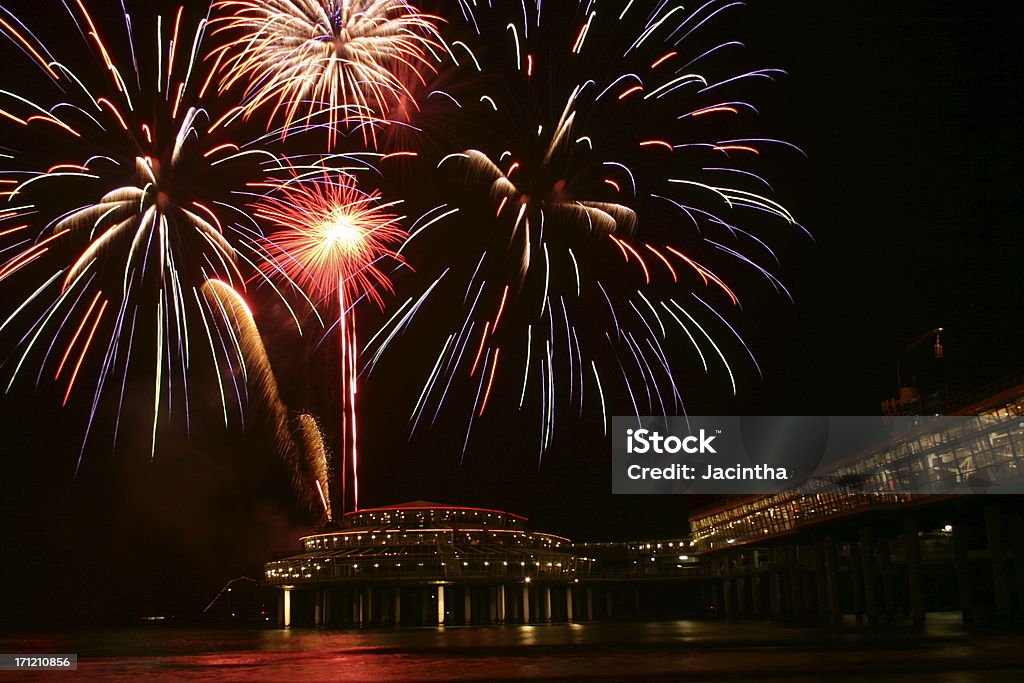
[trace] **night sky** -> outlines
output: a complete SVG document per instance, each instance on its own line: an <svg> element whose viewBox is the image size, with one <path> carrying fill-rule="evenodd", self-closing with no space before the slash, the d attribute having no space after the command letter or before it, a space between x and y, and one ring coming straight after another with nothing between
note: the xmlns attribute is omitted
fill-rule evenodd
<svg viewBox="0 0 1024 683"><path fill-rule="evenodd" d="M772 177L778 196L815 237L789 240L778 273L794 294L795 304L755 288L741 318L743 332L765 371L763 383L749 366L742 369L736 399L714 378L686 390L690 412L708 414L878 414L880 401L896 393L896 355L917 334L942 325L946 376L954 395L1020 369L1024 311L1021 303L1022 113L1019 42L1024 26L1024 10L1015 4L912 0L904 2L806 3L753 1L717 29L746 43L748 65L783 67L790 74L758 97L765 128L803 147L811 160L788 164ZM244 430L203 430L187 438L183 430L167 426L157 460L149 462L144 398L126 414L143 425L113 454L101 423L77 480L73 476L85 420L79 411L59 408L63 388L44 383L38 392L23 383L3 399L0 427L4 601L0 611L30 610L44 620L59 614L117 618L145 612L192 612L234 575L256 575L271 553L297 548L297 535L313 528L315 516L297 506L266 429L254 415ZM562 423L552 449L538 462L536 429L500 413L487 414L463 458L454 426L408 435L407 417L422 378L425 358L411 354L387 362L360 393L363 506L421 499L506 509L531 517L536 528L583 540L686 533L686 514L698 502L686 497L615 497L610 494L610 448L592 422ZM287 394L302 395L301 371L272 338L267 340ZM17 306L21 293L2 291L4 311ZM3 73L25 91L25 75Z"/></svg>

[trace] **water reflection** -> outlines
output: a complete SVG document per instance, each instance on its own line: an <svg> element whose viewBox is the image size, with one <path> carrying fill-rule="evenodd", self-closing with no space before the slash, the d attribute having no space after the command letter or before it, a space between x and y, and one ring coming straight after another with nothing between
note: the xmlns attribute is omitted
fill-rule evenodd
<svg viewBox="0 0 1024 683"><path fill-rule="evenodd" d="M771 675L788 680L819 680L826 675L835 681L875 683L879 680L927 681L1019 680L1020 637L965 632L956 618L929 614L929 628L921 633L899 629L865 631L852 626L836 630L768 623L711 621L627 622L490 627L419 628L357 631L198 629L164 627L51 634L17 638L0 637L0 652L77 652L80 656L79 674L87 674L90 680L128 681L158 677L185 680L249 681L253 680L424 681L560 680L711 679L724 676L744 681ZM53 673L36 675L35 680L47 680Z"/></svg>

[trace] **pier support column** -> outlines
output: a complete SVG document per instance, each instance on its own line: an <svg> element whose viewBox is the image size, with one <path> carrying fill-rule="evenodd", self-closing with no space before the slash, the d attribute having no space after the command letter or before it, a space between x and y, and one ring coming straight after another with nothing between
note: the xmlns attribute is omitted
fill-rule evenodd
<svg viewBox="0 0 1024 683"><path fill-rule="evenodd" d="M550 623L552 620L552 612L551 589L550 584L544 588L544 621Z"/></svg>
<svg viewBox="0 0 1024 683"><path fill-rule="evenodd" d="M523 624L530 624L530 592L528 583L524 583L522 591L522 608Z"/></svg>
<svg viewBox="0 0 1024 683"><path fill-rule="evenodd" d="M751 553L751 567L746 576L750 595L743 598L746 602L746 607L745 612L752 616L757 616L761 610L761 550L756 550Z"/></svg>
<svg viewBox="0 0 1024 683"><path fill-rule="evenodd" d="M317 591L314 595L314 600L313 621L315 627L321 627L323 624L323 591Z"/></svg>
<svg viewBox="0 0 1024 683"><path fill-rule="evenodd" d="M864 610L867 617L868 623L876 623L878 619L878 596L874 554L875 550L874 533L870 527L862 527L859 532L861 565L862 569L864 594Z"/></svg>
<svg viewBox="0 0 1024 683"><path fill-rule="evenodd" d="M464 624L469 626L472 622L472 589L468 584L464 589Z"/></svg>
<svg viewBox="0 0 1024 683"><path fill-rule="evenodd" d="M587 613L586 611L588 621L594 621L593 594L593 589L588 585L585 590L586 591Z"/></svg>
<svg viewBox="0 0 1024 683"><path fill-rule="evenodd" d="M366 624L370 624L374 623L374 611L373 588L368 586L365 590L365 608L364 621Z"/></svg>
<svg viewBox="0 0 1024 683"><path fill-rule="evenodd" d="M752 616L759 616L761 612L761 586L762 578L756 569L753 574L749 577L751 593L751 599L750 612Z"/></svg>
<svg viewBox="0 0 1024 683"><path fill-rule="evenodd" d="M882 599L883 611L887 619L892 617L895 612L895 591L892 562L891 557L891 544L889 539L884 538L879 540L879 553L882 570Z"/></svg>
<svg viewBox="0 0 1024 683"><path fill-rule="evenodd" d="M442 583L437 586L437 624L442 627L445 623L445 587Z"/></svg>
<svg viewBox="0 0 1024 683"><path fill-rule="evenodd" d="M779 616L782 610L781 591L781 582L780 577L777 571L772 571L769 575L769 595L770 609L772 616Z"/></svg>
<svg viewBox="0 0 1024 683"><path fill-rule="evenodd" d="M1018 616L1024 613L1024 517L1018 514L1008 516L1007 521L1010 550L1013 558L1014 589L1016 594L1016 604Z"/></svg>
<svg viewBox="0 0 1024 683"><path fill-rule="evenodd" d="M825 554L827 611L833 622L840 623L842 616L839 591L838 556L835 538L831 536L826 536L824 543Z"/></svg>
<svg viewBox="0 0 1024 683"><path fill-rule="evenodd" d="M968 552L967 527L958 523L953 529L952 536L959 608L964 622L969 622L973 620Z"/></svg>
<svg viewBox="0 0 1024 683"><path fill-rule="evenodd" d="M506 588L505 584L500 584L496 590L496 611L497 623L502 624L506 623Z"/></svg>
<svg viewBox="0 0 1024 683"><path fill-rule="evenodd" d="M824 538L815 539L814 550L815 576L815 595L818 615L825 618L828 614L828 586L826 560L826 552Z"/></svg>
<svg viewBox="0 0 1024 683"><path fill-rule="evenodd" d="M769 607L772 616L779 616L782 611L781 582L781 578L779 574L779 557L780 553L778 548L771 550L768 578L769 584Z"/></svg>
<svg viewBox="0 0 1024 683"><path fill-rule="evenodd" d="M751 573L749 577L750 585L750 613L754 616L759 616L762 610L763 582L763 574L761 570L763 555L763 551L755 549L752 553L752 558Z"/></svg>
<svg viewBox="0 0 1024 683"><path fill-rule="evenodd" d="M905 539L911 610L911 614L914 624L920 626L924 624L925 616L925 598L923 589L922 566L919 530L919 524L915 515L908 515L904 521Z"/></svg>
<svg viewBox="0 0 1024 683"><path fill-rule="evenodd" d="M803 613L802 606L802 597L803 591L799 563L798 549L795 544L790 546L786 550L786 554L790 588L789 593L790 609L793 616L799 616Z"/></svg>
<svg viewBox="0 0 1024 683"><path fill-rule="evenodd" d="M864 618L864 584L863 563L861 559L861 551L858 543L851 543L851 549L849 567L851 578L852 597L853 609L858 624L862 623Z"/></svg>
<svg viewBox="0 0 1024 683"><path fill-rule="evenodd" d="M1006 617L1010 615L1010 580L1004 529L1004 522L1001 511L998 507L991 505L984 508L987 543L992 570L996 612L999 617Z"/></svg>
<svg viewBox="0 0 1024 683"><path fill-rule="evenodd" d="M610 619L613 615L613 596L611 587L606 587L605 591L606 605L606 614Z"/></svg>
<svg viewBox="0 0 1024 683"><path fill-rule="evenodd" d="M355 617L355 622L357 626L362 627L365 622L365 598L363 590L356 589L356 596L354 601Z"/></svg>
<svg viewBox="0 0 1024 683"><path fill-rule="evenodd" d="M573 585L566 586L566 617L567 621L572 622L574 621L573 601Z"/></svg>
<svg viewBox="0 0 1024 683"><path fill-rule="evenodd" d="M393 609L393 623L396 627L401 625L401 588L397 586L394 590Z"/></svg>
<svg viewBox="0 0 1024 683"><path fill-rule="evenodd" d="M290 628L292 623L291 616L291 597L292 589L284 589L282 592L282 601L281 603L282 607L281 611L282 615L282 624L284 628Z"/></svg>

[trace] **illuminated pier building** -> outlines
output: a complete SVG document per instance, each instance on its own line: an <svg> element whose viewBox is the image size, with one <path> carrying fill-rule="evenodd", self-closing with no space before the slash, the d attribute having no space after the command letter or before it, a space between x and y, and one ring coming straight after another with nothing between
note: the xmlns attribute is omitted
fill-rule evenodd
<svg viewBox="0 0 1024 683"><path fill-rule="evenodd" d="M588 561L574 554L568 539L527 529L527 518L506 512L420 501L347 513L339 529L301 538L303 553L266 564L267 583L283 589L283 625L291 625L294 616L303 615L297 622L319 625L413 625L467 623L523 623L572 620L581 608L585 614L594 596L578 588L578 575L585 574Z"/></svg>
<svg viewBox="0 0 1024 683"><path fill-rule="evenodd" d="M1020 375L947 407L946 414L970 416L951 427L921 431L836 464L829 481L818 479L781 494L736 498L690 515L677 538L576 544L561 536L529 530L526 519L509 512L418 502L348 513L340 528L302 538L302 553L266 564L266 582L282 590L278 622L284 625L437 625L571 621L625 616L662 617L706 615L838 619L848 616L872 622L908 617L921 624L927 611L960 611L966 620L1024 618L1024 499L1018 496L959 495L965 485L981 493L994 482L1024 490L1024 376ZM857 482L871 479L871 487L836 485L836 481Z"/></svg>
<svg viewBox="0 0 1024 683"><path fill-rule="evenodd" d="M927 611L960 611L966 620L976 616L998 620L1024 616L1024 500L1018 495L992 495L985 493L997 483L1001 490L1024 494L1024 374L1017 374L945 406L945 415L965 417L946 427L921 431L859 454L846 464L838 463L830 474L783 493L735 499L689 516L692 548L709 574L703 595L719 614L811 616L837 620L848 614L871 622L906 616L923 623Z"/></svg>

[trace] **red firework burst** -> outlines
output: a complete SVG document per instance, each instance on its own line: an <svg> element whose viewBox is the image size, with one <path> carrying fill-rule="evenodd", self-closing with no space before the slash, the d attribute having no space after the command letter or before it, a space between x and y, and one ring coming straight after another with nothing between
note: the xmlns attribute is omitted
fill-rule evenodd
<svg viewBox="0 0 1024 683"><path fill-rule="evenodd" d="M265 268L285 274L296 283L326 298L336 293L350 305L363 296L382 306L381 290L391 291L390 280L382 265L389 261L401 262L402 258L394 249L408 236L399 225L400 217L388 211L400 202L382 202L378 191L366 192L359 189L351 176L339 173L332 175L326 174L310 179L294 177L286 181L276 183L255 207L255 216L277 228L264 241L262 246L268 258Z"/></svg>

